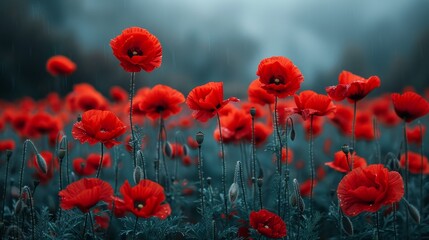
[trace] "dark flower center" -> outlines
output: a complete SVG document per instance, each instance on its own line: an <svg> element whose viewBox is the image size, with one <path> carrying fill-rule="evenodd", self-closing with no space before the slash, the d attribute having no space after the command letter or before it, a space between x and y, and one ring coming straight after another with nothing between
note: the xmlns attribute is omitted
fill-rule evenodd
<svg viewBox="0 0 429 240"><path fill-rule="evenodd" d="M284 80L282 76L272 76L269 81L270 84L276 84L274 85L284 84Z"/></svg>
<svg viewBox="0 0 429 240"><path fill-rule="evenodd" d="M156 108L156 112L160 113L165 110L165 107L163 106L157 106Z"/></svg>
<svg viewBox="0 0 429 240"><path fill-rule="evenodd" d="M127 54L131 59L134 56L141 56L143 55L143 51L141 50L139 49L141 48L135 47L128 49Z"/></svg>
<svg viewBox="0 0 429 240"><path fill-rule="evenodd" d="M145 203L144 201L134 201L134 208L138 209L139 210L140 210L144 207Z"/></svg>

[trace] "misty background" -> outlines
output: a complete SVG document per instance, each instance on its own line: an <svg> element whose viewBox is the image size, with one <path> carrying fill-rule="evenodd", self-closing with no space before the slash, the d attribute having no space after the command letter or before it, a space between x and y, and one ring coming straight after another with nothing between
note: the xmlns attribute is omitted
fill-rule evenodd
<svg viewBox="0 0 429 240"><path fill-rule="evenodd" d="M245 98L248 84L256 78L256 72L259 61L264 58L279 55L288 57L299 67L305 77L301 90L308 89L324 92L324 87L337 84L338 74L344 69L362 76L379 75L383 85L376 92L401 91L406 85L413 85L418 92L429 86L429 1L373 0L354 1L334 0L315 1L305 0L253 1L237 0L169 1L165 0L153 1L131 0L108 1L102 0L1 0L0 8L0 98L12 100L27 96L37 99L44 98L50 91L58 91L63 95L70 92L74 83L89 82L106 96L111 86L118 85L128 89L130 74L122 70L109 45L110 40L121 33L123 29L133 26L145 28L158 37L163 47L163 62L160 68L149 74L142 72L137 74L136 87L153 86L160 83L170 85L187 95L192 88L210 81L225 81L225 95ZM48 58L57 54L66 55L77 64L77 71L68 78L55 79L46 72L45 65Z"/></svg>

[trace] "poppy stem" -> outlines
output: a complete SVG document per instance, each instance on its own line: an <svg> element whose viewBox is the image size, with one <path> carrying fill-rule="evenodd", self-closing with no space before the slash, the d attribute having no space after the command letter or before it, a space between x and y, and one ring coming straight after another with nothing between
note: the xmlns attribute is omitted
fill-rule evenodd
<svg viewBox="0 0 429 240"><path fill-rule="evenodd" d="M409 168L408 155L408 142L406 132L406 121L404 121L403 124L404 145L405 164L405 189L406 199L410 199L407 197L409 196L408 185ZM409 232L409 215L407 211L406 210L405 216L406 214L406 236L408 236Z"/></svg>
<svg viewBox="0 0 429 240"><path fill-rule="evenodd" d="M66 159L66 173L67 185L70 184L70 178L69 161L69 151L68 140L67 136L64 136L66 156L65 155Z"/></svg>
<svg viewBox="0 0 429 240"><path fill-rule="evenodd" d="M422 125L420 121L418 121L420 134L420 190L420 209L419 209L421 214L423 214L423 206L424 202L423 197L423 170L424 162L423 142L423 132ZM423 218L425 217L423 216L422 216Z"/></svg>
<svg viewBox="0 0 429 240"><path fill-rule="evenodd" d="M255 183L256 177L256 157L255 138L255 128L254 113L253 115L251 111L251 149L252 152L251 157L252 162L251 165L252 174L251 176L253 188L253 208L256 209L256 181Z"/></svg>
<svg viewBox="0 0 429 240"><path fill-rule="evenodd" d="M99 178L102 167L103 161L104 150L104 146L103 143L100 143L100 159L99 164L96 175L96 178Z"/></svg>
<svg viewBox="0 0 429 240"><path fill-rule="evenodd" d="M378 122L375 116L373 119L373 128L374 136L376 147L376 151L377 163L380 164L381 164L381 152L379 138L379 131Z"/></svg>
<svg viewBox="0 0 429 240"><path fill-rule="evenodd" d="M12 152L11 150L7 150L7 151L6 170L4 182L3 194L2 199L2 205L1 212L2 210L1 219L2 224L4 221L4 211L6 199L6 195L8 179L9 164L11 156L12 156ZM2 228L0 232L3 232L3 228L5 225L4 223L2 227Z"/></svg>
<svg viewBox="0 0 429 240"><path fill-rule="evenodd" d="M356 121L357 105L357 101L354 101L353 108L353 114L352 131L352 146L353 152L356 152L355 143L355 131ZM353 170L354 164L354 158L352 153L351 155L351 170Z"/></svg>
<svg viewBox="0 0 429 240"><path fill-rule="evenodd" d="M310 192L310 199L309 203L310 213L310 217L314 216L313 215L313 201L312 203L313 197L314 179L314 165L313 146L313 115L311 115L310 118L310 131L309 136L310 134L309 145L310 164L311 179Z"/></svg>
<svg viewBox="0 0 429 240"><path fill-rule="evenodd" d="M133 155L131 156L133 157L134 169L136 166L136 142L133 125L133 114L132 116L133 110L133 103L135 84L135 72L132 72L131 75L130 86L129 95L130 107L129 114L129 118L131 133L131 138Z"/></svg>
<svg viewBox="0 0 429 240"><path fill-rule="evenodd" d="M276 139L277 139L276 143L276 149L277 169L278 182L277 201L277 212L280 216L281 212L281 198L282 178L282 143L281 138L278 121L278 112L277 108L278 102L278 98L276 95L275 99L274 114L274 128L276 132L275 140Z"/></svg>
<svg viewBox="0 0 429 240"><path fill-rule="evenodd" d="M34 240L35 238L35 219L34 212L33 199L32 194L28 186L24 186L25 191L28 195L29 200L30 212L32 234L32 239Z"/></svg>
<svg viewBox="0 0 429 240"><path fill-rule="evenodd" d="M203 161L201 148L201 144L198 144L198 168L200 183L200 192L201 210L202 215L203 219L205 215L205 211L204 194L204 178L202 169L203 167Z"/></svg>
<svg viewBox="0 0 429 240"><path fill-rule="evenodd" d="M377 239L381 239L380 236L380 232L379 217L379 211L377 211L375 212L376 224L376 229Z"/></svg>
<svg viewBox="0 0 429 240"><path fill-rule="evenodd" d="M287 225L289 221L289 206L290 202L289 195L289 184L288 186L289 178L289 167L288 160L289 154L288 147L289 127L288 123L290 122L292 127L293 123L293 122L292 118L288 117L286 120L285 131L285 156L286 160L285 167L285 198L284 198L286 202L284 206L284 210L282 216L283 219L285 216L286 224ZM285 215L286 213L286 217Z"/></svg>
<svg viewBox="0 0 429 240"><path fill-rule="evenodd" d="M20 172L19 189L19 196L23 195L22 194L23 175L24 173L25 167L24 163L25 164L27 148L27 144L30 143L31 147L32 146L35 153L38 154L38 151L36 147L33 142L29 139L26 139L23 144L23 150L21 163Z"/></svg>
<svg viewBox="0 0 429 240"><path fill-rule="evenodd" d="M392 205L393 209L393 219L394 217L393 222L394 236L394 240L396 240L398 236L396 222L397 224L397 211L396 207L397 203L393 203Z"/></svg>
<svg viewBox="0 0 429 240"><path fill-rule="evenodd" d="M165 160L165 155L163 151L161 151L162 161L162 162L164 169L166 182L164 183L166 184L165 186L167 191L170 192L170 180L168 168L167 164ZM162 138L162 134L163 132L166 140L167 138L167 132L164 124L164 120L160 115L160 126L161 146L165 145L164 144L164 139Z"/></svg>
<svg viewBox="0 0 429 240"><path fill-rule="evenodd" d="M239 165L239 176L242 190L243 200L245 207L247 213L248 210L248 206L246 198L246 194L244 181L243 174L243 168L241 162Z"/></svg>
<svg viewBox="0 0 429 240"><path fill-rule="evenodd" d="M137 234L137 227L139 218L136 216L135 224L134 225L133 236L133 240L136 238Z"/></svg>
<svg viewBox="0 0 429 240"><path fill-rule="evenodd" d="M221 127L221 123L219 113L217 113L218 126L219 130L219 140L221 148L222 169L222 178L223 190L224 206L225 210L226 222L228 219L228 207L227 202L226 183L226 164L224 154L224 149L222 132Z"/></svg>
<svg viewBox="0 0 429 240"><path fill-rule="evenodd" d="M87 222L88 218L88 214L85 214L85 217L83 231L82 238L85 239L86 233Z"/></svg>

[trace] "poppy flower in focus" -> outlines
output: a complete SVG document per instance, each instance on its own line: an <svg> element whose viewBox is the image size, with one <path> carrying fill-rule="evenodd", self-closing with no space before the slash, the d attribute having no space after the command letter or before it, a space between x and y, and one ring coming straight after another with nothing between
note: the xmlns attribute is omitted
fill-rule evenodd
<svg viewBox="0 0 429 240"><path fill-rule="evenodd" d="M124 183L120 188L120 192L123 196L123 200L119 199L115 199L115 206L118 201L118 206L124 210L133 214L138 217L145 218L156 217L162 219L166 219L171 213L171 209L169 203L162 203L166 200L163 187L157 183L146 179L141 181L135 186L132 188L127 179Z"/></svg>
<svg viewBox="0 0 429 240"><path fill-rule="evenodd" d="M428 158L424 155L422 159L421 154L410 151L408 151L408 160L409 172L414 174L418 174L422 171L423 174L429 174L429 167ZM406 162L405 161L405 154L402 154L400 160L400 166L405 169Z"/></svg>
<svg viewBox="0 0 429 240"><path fill-rule="evenodd" d="M151 72L156 68L160 67L162 60L162 48L158 39L148 31L145 29L137 27L131 27L122 31L122 33L110 41L110 45L116 58L120 61L120 64L126 72L139 72L143 70L147 72Z"/></svg>
<svg viewBox="0 0 429 240"><path fill-rule="evenodd" d="M271 238L282 238L286 236L287 231L285 222L277 215L265 209L262 209L256 212L254 211L250 212L249 222L250 226L254 229L258 231L258 233L264 236Z"/></svg>
<svg viewBox="0 0 429 240"><path fill-rule="evenodd" d="M339 84L335 86L326 87L326 91L330 98L336 101L340 101L346 98L351 102L355 102L361 100L373 90L376 88L380 87L380 80L378 76L372 76L367 79L347 71L342 71L339 76Z"/></svg>
<svg viewBox="0 0 429 240"><path fill-rule="evenodd" d="M95 206L98 202L103 201L109 203L113 194L113 189L109 183L99 179L95 178L84 178L70 184L63 190L59 192L60 202L60 207L64 210L69 210L75 207L84 213L88 212L91 208Z"/></svg>
<svg viewBox="0 0 429 240"><path fill-rule="evenodd" d="M4 140L0 140L0 152L2 152L8 150L14 150L16 146L15 143L15 141L11 139L8 139Z"/></svg>
<svg viewBox="0 0 429 240"><path fill-rule="evenodd" d="M185 101L183 94L176 90L168 86L164 85L158 84L148 91L143 99L139 105L139 110L145 113L147 117L153 120L159 119L161 117L165 119L180 112L181 109L180 104Z"/></svg>
<svg viewBox="0 0 429 240"><path fill-rule="evenodd" d="M316 92L310 90L302 91L299 95L295 95L295 103L297 107L294 110L294 112L302 116L303 120L307 120L312 116L323 116L335 113L336 108L329 97L325 95L321 94L317 94Z"/></svg>
<svg viewBox="0 0 429 240"><path fill-rule="evenodd" d="M264 89L262 87L262 83L258 80L260 79L255 79L257 80L252 81L248 88L248 98L249 102L258 104L263 105L269 104L267 105L273 104L275 100L275 96L269 93Z"/></svg>
<svg viewBox="0 0 429 240"><path fill-rule="evenodd" d="M299 90L301 82L305 81L304 80L303 76L298 68L294 65L292 61L282 56L274 56L272 57L263 59L259 64L256 74L259 78L262 85L261 87L269 93L274 95L280 98L284 98L292 95Z"/></svg>
<svg viewBox="0 0 429 240"><path fill-rule="evenodd" d="M109 111L97 110L90 110L83 113L81 121L74 124L72 130L72 134L74 138L82 143L87 142L92 145L99 142L103 144L108 148L110 148L120 143L114 139L125 133L126 126L117 118L115 114Z"/></svg>
<svg viewBox="0 0 429 240"><path fill-rule="evenodd" d="M116 102L124 102L128 99L128 95L126 91L122 88L118 86L114 86L112 87L111 87L109 92L112 99Z"/></svg>
<svg viewBox="0 0 429 240"><path fill-rule="evenodd" d="M426 126L422 125L421 127L421 131L420 132L420 127L421 126L417 125L412 128L407 128L406 131L407 139L409 143L413 143L419 146L421 146L420 145L422 141L424 135L425 137L426 130Z"/></svg>
<svg viewBox="0 0 429 240"><path fill-rule="evenodd" d="M338 186L337 193L341 208L344 214L352 217L364 212L376 212L382 207L400 201L404 194L404 185L402 177L398 172L390 171L381 164L375 164L362 168L357 168L347 174L341 181Z"/></svg>
<svg viewBox="0 0 429 240"><path fill-rule="evenodd" d="M406 92L402 94L395 93L391 94L393 105L396 113L400 118L409 123L416 119L424 116L429 113L429 104L427 100L426 100L418 94L414 92Z"/></svg>
<svg viewBox="0 0 429 240"><path fill-rule="evenodd" d="M223 82L210 82L199 87L194 88L187 96L186 102L190 109L193 110L192 116L199 121L204 122L213 117L224 107L231 101L236 102L240 101L237 98L233 97L223 100Z"/></svg>
<svg viewBox="0 0 429 240"><path fill-rule="evenodd" d="M350 171L351 167L351 160L352 156L348 155L347 157L343 151L339 151L334 154L334 161L325 163L325 165L339 172L346 173ZM354 152L353 153L353 169L361 167L366 167L367 163L365 159L359 156Z"/></svg>
<svg viewBox="0 0 429 240"><path fill-rule="evenodd" d="M44 151L40 152L41 157L42 156L46 163L47 167L47 172L45 173L39 165L37 161L37 157L35 156L28 162L28 166L35 169L35 171L33 177L38 180L39 180L41 184L47 184L53 177L55 169L56 171L59 167L59 164L58 159L54 158L52 152L48 151Z"/></svg>
<svg viewBox="0 0 429 240"><path fill-rule="evenodd" d="M59 54L48 59L47 63L46 64L46 70L54 77L59 75L63 76L67 76L73 73L76 69L76 64L68 58Z"/></svg>

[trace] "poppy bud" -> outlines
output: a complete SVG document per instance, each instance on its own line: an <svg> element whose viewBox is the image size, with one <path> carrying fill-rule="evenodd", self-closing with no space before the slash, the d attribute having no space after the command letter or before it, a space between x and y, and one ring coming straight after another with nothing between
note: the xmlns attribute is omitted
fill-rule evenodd
<svg viewBox="0 0 429 240"><path fill-rule="evenodd" d="M301 196L299 196L294 193L291 195L290 202L291 200L291 205L296 208L301 212L303 212L305 209L305 205L304 201Z"/></svg>
<svg viewBox="0 0 429 240"><path fill-rule="evenodd" d="M345 145L342 145L341 150L342 150L344 154L348 155L350 151L350 147L346 144L343 144Z"/></svg>
<svg viewBox="0 0 429 240"><path fill-rule="evenodd" d="M207 177L206 180L207 183L210 187L211 183L212 178L211 177Z"/></svg>
<svg viewBox="0 0 429 240"><path fill-rule="evenodd" d="M406 205L408 212L413 220L418 224L420 224L420 221L421 217L419 211L415 206L411 204L404 198L403 199Z"/></svg>
<svg viewBox="0 0 429 240"><path fill-rule="evenodd" d="M14 207L14 213L15 215L19 215L23 210L25 208L25 204L20 198L16 203Z"/></svg>
<svg viewBox="0 0 429 240"><path fill-rule="evenodd" d="M47 174L48 170L48 167L46 161L40 153L38 153L37 152L36 157L37 164L41 171L45 174Z"/></svg>
<svg viewBox="0 0 429 240"><path fill-rule="evenodd" d="M255 184L256 183L256 179L257 178L253 177L251 179L252 184Z"/></svg>
<svg viewBox="0 0 429 240"><path fill-rule="evenodd" d="M203 143L204 139L204 134L200 131L198 132L197 132L196 136L196 140L199 146L200 145Z"/></svg>
<svg viewBox="0 0 429 240"><path fill-rule="evenodd" d="M385 158L386 166L389 170L394 171L398 171L400 167L400 163L397 157L393 153L389 152L386 156Z"/></svg>
<svg viewBox="0 0 429 240"><path fill-rule="evenodd" d="M341 217L342 229L348 236L352 236L354 230L353 225L349 217L345 216L341 213L340 216Z"/></svg>
<svg viewBox="0 0 429 240"><path fill-rule="evenodd" d="M142 178L143 174L143 172L140 166L136 166L134 169L133 174L133 178L135 183L138 184Z"/></svg>
<svg viewBox="0 0 429 240"><path fill-rule="evenodd" d="M238 184L234 182L235 183L232 183L229 189L228 196L229 197L229 201L233 204L237 200L239 193L239 188Z"/></svg>
<svg viewBox="0 0 429 240"><path fill-rule="evenodd" d="M64 159L63 158L65 157L65 155L66 152L64 148L60 148L57 153L58 157L60 160L60 161Z"/></svg>
<svg viewBox="0 0 429 240"><path fill-rule="evenodd" d="M11 158L13 151L9 149L7 149L6 152L7 160L9 160Z"/></svg>
<svg viewBox="0 0 429 240"><path fill-rule="evenodd" d="M251 106L250 113L253 118L256 114L256 108L252 107Z"/></svg>
<svg viewBox="0 0 429 240"><path fill-rule="evenodd" d="M260 189L262 187L263 183L263 179L264 178L260 177L257 179L257 185Z"/></svg>
<svg viewBox="0 0 429 240"><path fill-rule="evenodd" d="M174 152L173 147L171 143L167 141L164 145L164 151L165 155L169 157L170 158L174 158Z"/></svg>

